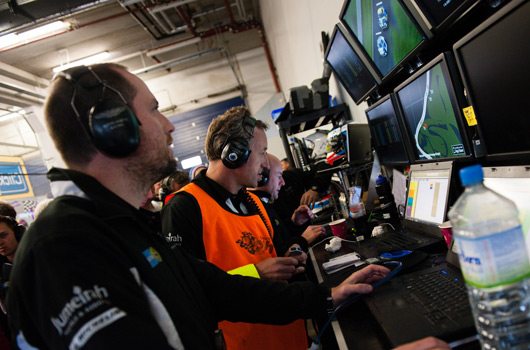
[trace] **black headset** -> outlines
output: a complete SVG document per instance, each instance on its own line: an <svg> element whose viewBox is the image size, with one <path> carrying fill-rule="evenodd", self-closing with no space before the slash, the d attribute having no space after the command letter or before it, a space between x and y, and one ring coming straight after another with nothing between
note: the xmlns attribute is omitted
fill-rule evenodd
<svg viewBox="0 0 530 350"><path fill-rule="evenodd" d="M234 137L235 132L229 136L223 145L221 156L222 162L227 168L234 169L238 168L247 162L251 152L249 148L249 140L253 137L256 121L253 117L245 116L242 121L241 125L237 132L241 130L246 130L245 127L250 127L249 138L244 138L240 136Z"/></svg>
<svg viewBox="0 0 530 350"><path fill-rule="evenodd" d="M2 220L10 222L7 224L9 228L13 227L13 230L15 238L19 243L22 237L22 236L25 231L26 230L24 226L20 225L15 219L9 216L2 216Z"/></svg>
<svg viewBox="0 0 530 350"><path fill-rule="evenodd" d="M71 106L87 135L93 142L96 148L103 153L112 157L124 157L130 154L136 150L140 143L139 121L132 109L118 90L109 85L97 75L91 67L83 66L79 66L65 71L59 72L56 76L63 78L72 84L74 88L71 101ZM79 88L86 90L101 88L101 96L97 103L90 108L86 119L80 115L75 104L75 99ZM92 74L98 82L96 84L87 86L79 82L80 78L86 74ZM108 89L118 95L119 99L106 98L106 93Z"/></svg>
<svg viewBox="0 0 530 350"><path fill-rule="evenodd" d="M269 179L270 175L270 169L264 168L263 167L261 174L261 180L258 181L258 187L261 187L266 185Z"/></svg>

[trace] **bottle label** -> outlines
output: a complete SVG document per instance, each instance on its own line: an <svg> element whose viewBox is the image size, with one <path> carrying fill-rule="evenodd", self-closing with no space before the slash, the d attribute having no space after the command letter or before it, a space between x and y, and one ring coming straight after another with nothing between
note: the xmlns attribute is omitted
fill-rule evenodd
<svg viewBox="0 0 530 350"><path fill-rule="evenodd" d="M473 238L468 238L455 235L455 241L458 252L460 264L464 278L468 284L478 288L489 288L517 282L530 276L530 266L524 237L521 226L518 226L509 230L485 237Z"/></svg>

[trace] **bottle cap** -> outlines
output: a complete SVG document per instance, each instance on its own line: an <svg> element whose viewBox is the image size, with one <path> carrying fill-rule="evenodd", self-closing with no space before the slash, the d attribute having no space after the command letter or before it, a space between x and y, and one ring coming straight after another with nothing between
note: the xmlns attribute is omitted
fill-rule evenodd
<svg viewBox="0 0 530 350"><path fill-rule="evenodd" d="M386 177L385 177L380 174L375 181L376 185L382 184L383 183L387 181Z"/></svg>
<svg viewBox="0 0 530 350"><path fill-rule="evenodd" d="M477 164L472 166L467 167L460 169L459 173L462 184L463 185L465 186L482 182L483 180L483 173L482 166Z"/></svg>

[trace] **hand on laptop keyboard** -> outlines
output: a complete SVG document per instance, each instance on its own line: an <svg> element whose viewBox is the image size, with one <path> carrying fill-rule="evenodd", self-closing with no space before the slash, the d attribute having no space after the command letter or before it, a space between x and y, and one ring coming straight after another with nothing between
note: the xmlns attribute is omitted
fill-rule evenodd
<svg viewBox="0 0 530 350"><path fill-rule="evenodd" d="M355 272L338 286L332 289L332 296L335 308L337 307L349 297L354 294L364 294L372 291L372 287L370 284L381 280L390 273L390 269L380 265L370 265L356 272Z"/></svg>

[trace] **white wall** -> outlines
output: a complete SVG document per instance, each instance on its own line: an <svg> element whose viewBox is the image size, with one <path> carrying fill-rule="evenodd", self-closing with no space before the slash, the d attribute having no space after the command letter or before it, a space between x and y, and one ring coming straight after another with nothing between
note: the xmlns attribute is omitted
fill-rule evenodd
<svg viewBox="0 0 530 350"><path fill-rule="evenodd" d="M309 86L313 80L321 77L323 70L323 60L324 54L321 49L321 31L332 33L334 25L339 22L339 14L344 0L261 0L260 5L264 28L273 60L278 72L281 88L285 96L289 97L289 89L298 86L305 85ZM364 111L367 107L366 102L357 107L342 87L337 83L332 75L330 82L330 94L338 99L340 103L347 103L350 107L353 119L360 122L367 123Z"/></svg>

